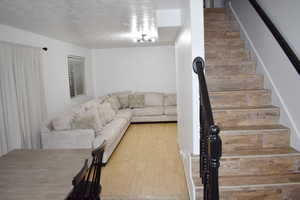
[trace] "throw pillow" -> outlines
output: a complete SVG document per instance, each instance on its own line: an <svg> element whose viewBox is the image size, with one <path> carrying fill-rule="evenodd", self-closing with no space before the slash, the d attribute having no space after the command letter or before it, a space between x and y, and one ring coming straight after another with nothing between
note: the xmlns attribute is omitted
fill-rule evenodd
<svg viewBox="0 0 300 200"><path fill-rule="evenodd" d="M71 123L74 117L74 114L71 112L67 112L69 113L65 113L60 116L55 118L55 119L52 120L52 125L54 130L58 131L69 130L71 129Z"/></svg>
<svg viewBox="0 0 300 200"><path fill-rule="evenodd" d="M80 114L75 116L71 124L72 125L72 129L93 129L97 135L98 134L99 134L103 128L103 125L100 120L96 109L95 108L91 108Z"/></svg>
<svg viewBox="0 0 300 200"><path fill-rule="evenodd" d="M116 113L112 108L110 103L106 102L105 102L101 104L97 107L98 115L100 119L100 121L101 121L105 124L106 124L113 120L114 117Z"/></svg>
<svg viewBox="0 0 300 200"><path fill-rule="evenodd" d="M135 94L133 95L129 95L129 107L132 108L140 108L144 107L145 103L145 98L143 94Z"/></svg>
<svg viewBox="0 0 300 200"><path fill-rule="evenodd" d="M113 97L109 97L107 100L111 105L112 108L116 111L118 111L121 107L121 105L119 99L115 96L111 96Z"/></svg>
<svg viewBox="0 0 300 200"><path fill-rule="evenodd" d="M122 108L125 109L123 108L128 108L129 106L129 102L128 95L119 95L118 98Z"/></svg>

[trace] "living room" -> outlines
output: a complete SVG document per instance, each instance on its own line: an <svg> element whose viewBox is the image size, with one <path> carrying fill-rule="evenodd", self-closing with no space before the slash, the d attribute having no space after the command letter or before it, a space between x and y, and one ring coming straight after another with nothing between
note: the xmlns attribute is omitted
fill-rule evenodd
<svg viewBox="0 0 300 200"><path fill-rule="evenodd" d="M197 93L196 78L192 71L192 57L198 54L202 55L204 51L201 45L192 45L192 41L204 40L199 27L190 23L201 15L203 4L196 1L186 2L165 0L140 2L92 1L83 2L71 0L66 1L37 2L14 0L0 2L1 112L1 143L0 162L3 167L0 174L1 195L5 199L47 199L59 199L71 191L73 178L80 170L86 158L91 157L91 151L105 144L101 180L102 190L101 194L103 199L188 199L190 190L189 181L189 154L194 151L198 120L197 103L194 97ZM97 115L102 124L100 128L91 123L91 117L85 112L98 113L99 108L92 109L100 105L102 114ZM35 177L31 181L40 181L39 176L44 180L40 186L28 183L30 176ZM50 187L54 177L59 179L60 184ZM56 174L49 173L55 167L61 171ZM7 173L10 165L17 167ZM49 187L49 191L44 192L44 187ZM67 122L70 112L72 120ZM15 183L14 179L20 179L20 183ZM42 170L51 170L43 174ZM78 124L73 124L75 117ZM54 159L49 163L49 157ZM191 12L192 5L196 6ZM92 117L93 124L96 119ZM14 185L20 189L15 190Z"/></svg>

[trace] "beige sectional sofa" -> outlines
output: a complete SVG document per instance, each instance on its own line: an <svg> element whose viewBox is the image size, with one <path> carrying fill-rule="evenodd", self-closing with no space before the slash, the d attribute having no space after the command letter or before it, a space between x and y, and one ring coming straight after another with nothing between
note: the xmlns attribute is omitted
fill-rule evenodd
<svg viewBox="0 0 300 200"><path fill-rule="evenodd" d="M107 162L109 158L120 141L130 124L131 123L154 122L164 122L177 121L176 102L176 94L166 94L154 92L139 92L133 93L129 91L123 92L113 93L106 96L97 98L75 107L69 111L64 113L53 119L46 122L42 129L42 145L44 149L71 149L96 148L106 140L106 146L103 161Z"/></svg>

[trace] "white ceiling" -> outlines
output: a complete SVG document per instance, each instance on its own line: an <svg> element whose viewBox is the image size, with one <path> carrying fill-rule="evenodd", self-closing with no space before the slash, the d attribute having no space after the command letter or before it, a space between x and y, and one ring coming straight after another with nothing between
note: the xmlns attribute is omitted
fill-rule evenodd
<svg viewBox="0 0 300 200"><path fill-rule="evenodd" d="M133 38L132 31L146 24L156 23L155 11L165 9L180 9L180 0L0 0L0 24L4 24L68 42L91 48L106 48L136 46L140 44L133 43ZM154 45L173 44L179 27L162 27L158 29L159 42Z"/></svg>

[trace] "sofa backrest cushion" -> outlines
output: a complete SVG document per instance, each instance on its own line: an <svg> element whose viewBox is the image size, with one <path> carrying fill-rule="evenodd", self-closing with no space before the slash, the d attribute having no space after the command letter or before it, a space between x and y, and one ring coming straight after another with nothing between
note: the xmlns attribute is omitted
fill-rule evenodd
<svg viewBox="0 0 300 200"><path fill-rule="evenodd" d="M165 94L164 99L164 106L176 106L177 104L177 99L176 94Z"/></svg>
<svg viewBox="0 0 300 200"><path fill-rule="evenodd" d="M133 93L130 91L121 91L123 92L119 92L111 93L110 96L114 96L118 97L119 101L121 105L121 108L128 108L129 106L129 100L128 96Z"/></svg>
<svg viewBox="0 0 300 200"><path fill-rule="evenodd" d="M145 94L144 92L145 98L145 106L163 106L164 96L162 93L150 92L146 92Z"/></svg>
<svg viewBox="0 0 300 200"><path fill-rule="evenodd" d="M70 130L71 128L71 124L74 118L74 113L72 112L67 112L53 119L52 122L53 129L57 131Z"/></svg>
<svg viewBox="0 0 300 200"><path fill-rule="evenodd" d="M102 103L108 98L110 97L108 96L99 96L101 97L97 97L97 103L101 104Z"/></svg>
<svg viewBox="0 0 300 200"><path fill-rule="evenodd" d="M112 108L117 112L121 107L121 106L120 102L117 96L112 96L110 97L109 97L105 100L109 103L110 103Z"/></svg>
<svg viewBox="0 0 300 200"><path fill-rule="evenodd" d="M103 103L98 106L97 105L97 109L99 117L103 124L106 124L113 120L113 119L116 114L116 113L111 106L111 104L107 102L105 102Z"/></svg>
<svg viewBox="0 0 300 200"><path fill-rule="evenodd" d="M85 111L86 112L81 113L78 115L76 115L71 123L71 128L74 129L92 129L94 130L96 134L100 133L103 128L104 124L102 124L102 122L99 118L99 116L96 107L92 107L92 108Z"/></svg>
<svg viewBox="0 0 300 200"><path fill-rule="evenodd" d="M129 95L129 107L132 108L141 108L145 106L145 98L144 94L133 94Z"/></svg>

